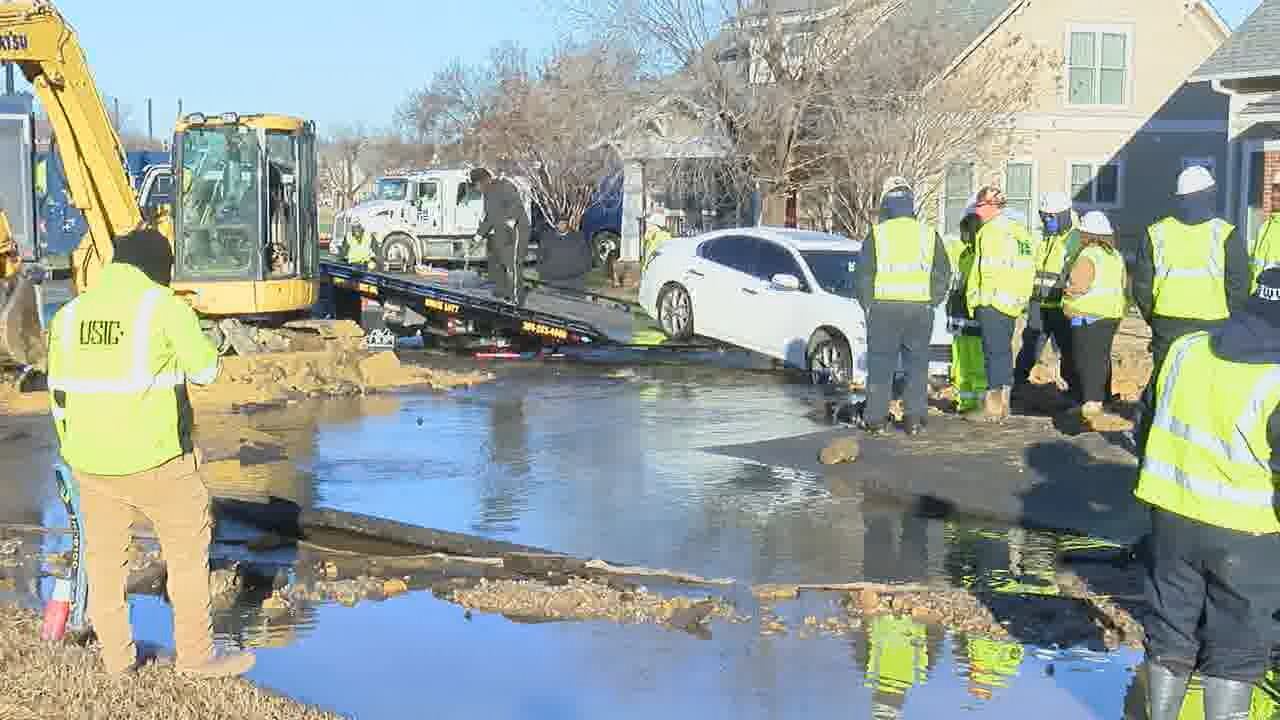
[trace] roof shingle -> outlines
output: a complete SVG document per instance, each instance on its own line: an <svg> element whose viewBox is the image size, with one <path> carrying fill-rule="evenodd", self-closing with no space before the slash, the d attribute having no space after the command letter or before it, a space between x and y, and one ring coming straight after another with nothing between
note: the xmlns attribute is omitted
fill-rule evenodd
<svg viewBox="0 0 1280 720"><path fill-rule="evenodd" d="M1258 8L1246 19L1232 36L1192 74L1189 80L1193 82L1276 76L1280 76L1280 0L1263 0Z"/></svg>

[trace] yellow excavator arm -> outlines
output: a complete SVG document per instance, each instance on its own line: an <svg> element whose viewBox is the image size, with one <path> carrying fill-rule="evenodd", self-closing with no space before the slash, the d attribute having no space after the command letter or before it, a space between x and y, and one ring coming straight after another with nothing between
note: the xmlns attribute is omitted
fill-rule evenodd
<svg viewBox="0 0 1280 720"><path fill-rule="evenodd" d="M14 62L28 79L50 121L65 174L69 203L82 212L89 229L71 257L73 292L78 293L92 285L97 273L112 259L114 239L143 225L143 216L127 173L124 149L89 69L83 51L71 26L51 3L40 0L0 1L0 61ZM0 359L10 359L42 368L46 345L36 316L36 346L32 345L30 322L24 307L25 299L13 297L30 291L34 307L34 291L12 287L0 312Z"/></svg>

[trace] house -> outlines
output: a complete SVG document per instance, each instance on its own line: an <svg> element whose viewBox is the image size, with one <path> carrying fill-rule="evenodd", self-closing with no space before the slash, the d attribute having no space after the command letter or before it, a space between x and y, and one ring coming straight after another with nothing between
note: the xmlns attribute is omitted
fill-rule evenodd
<svg viewBox="0 0 1280 720"><path fill-rule="evenodd" d="M962 153L955 156L938 182L936 212L946 233L956 233L963 208L974 191L984 183L1002 186L1011 206L1035 229L1039 194L1049 191L1068 191L1080 213L1095 209L1107 212L1121 237L1137 237L1144 228L1169 212L1177 175L1189 164L1202 164L1219 177L1225 158L1227 100L1206 82L1188 82L1188 77L1226 42L1231 32L1215 9L1206 0L1076 0L1051 2L1022 0L942 0L939 10L962 18L951 26L973 32L948 73L964 73L966 60L982 45L1017 36L1057 55L1060 78L1014 118L1015 143L1009 157L985 157Z"/></svg>
<svg viewBox="0 0 1280 720"><path fill-rule="evenodd" d="M1262 0L1260 6L1242 23L1233 36L1192 73L1191 81L1208 84L1229 100L1228 131L1223 147L1227 159L1224 167L1227 217L1245 232L1249 241L1255 240L1257 232L1267 215L1280 209L1280 0Z"/></svg>
<svg viewBox="0 0 1280 720"><path fill-rule="evenodd" d="M918 178L928 202L924 212L947 234L956 234L963 209L978 187L991 183L1003 188L1010 204L1034 230L1038 225L1038 197L1044 191L1068 191L1080 213L1095 209L1106 211L1120 236L1135 237L1170 210L1177 175L1190 164L1204 165L1217 177L1226 164L1228 98L1206 81L1188 82L1188 78L1229 39L1231 31L1208 0L909 0L872 33L929 33L920 40L933 46L935 84L960 80L979 63L983 50L997 50L1016 38L1046 52L1060 62L1059 78L1046 77L1042 90L1013 119L1013 141L997 155L986 149L960 147L937 178ZM846 0L767 0L767 8L788 29L787 53L803 51L818 26ZM753 44L723 40L722 46L707 48L721 61L737 66L747 84L771 82ZM791 202L785 216L820 226L823 200L817 192ZM630 226L651 202L635 184L623 236L637 234ZM644 122L631 124L629 132L652 137L662 135L647 114ZM624 248L638 247L637 239L630 237ZM1219 195L1225 212L1227 194Z"/></svg>

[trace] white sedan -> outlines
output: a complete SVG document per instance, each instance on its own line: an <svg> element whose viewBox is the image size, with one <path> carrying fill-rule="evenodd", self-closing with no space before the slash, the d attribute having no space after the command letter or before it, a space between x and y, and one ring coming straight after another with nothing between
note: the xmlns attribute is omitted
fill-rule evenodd
<svg viewBox="0 0 1280 720"><path fill-rule="evenodd" d="M816 380L866 384L866 327L864 310L855 298L854 271L862 243L836 234L770 227L721 229L693 237L671 239L662 245L643 274L638 301L670 339L686 340L696 335L748 349L812 373ZM944 303L936 308L930 352L930 375L946 377L950 370L950 341Z"/></svg>

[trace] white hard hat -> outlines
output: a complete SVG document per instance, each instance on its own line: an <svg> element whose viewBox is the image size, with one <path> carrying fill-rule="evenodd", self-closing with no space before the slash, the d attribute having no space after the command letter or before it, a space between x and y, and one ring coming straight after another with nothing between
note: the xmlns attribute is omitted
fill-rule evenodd
<svg viewBox="0 0 1280 720"><path fill-rule="evenodd" d="M1194 165L1182 171L1178 178L1176 194L1181 196L1199 192L1215 186L1215 182L1209 171L1202 166Z"/></svg>
<svg viewBox="0 0 1280 720"><path fill-rule="evenodd" d="M907 178L900 176L894 176L885 180L882 185L882 189L881 198L896 190L902 189L911 190L911 183Z"/></svg>
<svg viewBox="0 0 1280 720"><path fill-rule="evenodd" d="M1046 192L1041 195L1040 200L1040 211L1051 214L1058 214L1069 210L1071 206L1070 200L1066 193L1062 192Z"/></svg>
<svg viewBox="0 0 1280 720"><path fill-rule="evenodd" d="M1090 211L1081 218L1081 223L1079 228L1081 232L1102 236L1112 236L1114 233L1113 228L1107 216L1102 211Z"/></svg>
<svg viewBox="0 0 1280 720"><path fill-rule="evenodd" d="M666 223L666 215L663 210L657 209L659 210L653 210L646 219L646 223L660 225Z"/></svg>

